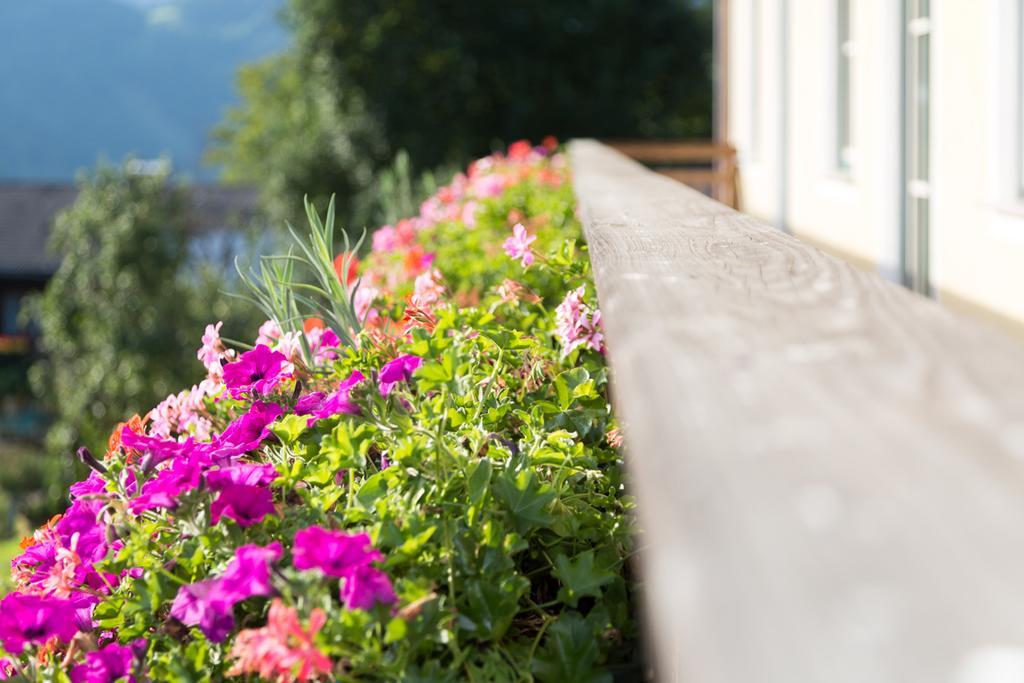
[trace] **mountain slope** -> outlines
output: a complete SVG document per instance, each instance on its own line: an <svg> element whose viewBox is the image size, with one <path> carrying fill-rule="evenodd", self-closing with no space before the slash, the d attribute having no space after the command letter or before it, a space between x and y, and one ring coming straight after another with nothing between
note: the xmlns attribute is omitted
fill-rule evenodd
<svg viewBox="0 0 1024 683"><path fill-rule="evenodd" d="M93 165L100 156L117 161L130 152L147 158L169 153L178 169L198 177L209 178L213 172L200 161L212 125L219 121L224 108L234 102L233 77L237 66L284 49L287 36L275 17L283 0L7 0L0 4L0 179L62 180L71 178L77 169Z"/></svg>

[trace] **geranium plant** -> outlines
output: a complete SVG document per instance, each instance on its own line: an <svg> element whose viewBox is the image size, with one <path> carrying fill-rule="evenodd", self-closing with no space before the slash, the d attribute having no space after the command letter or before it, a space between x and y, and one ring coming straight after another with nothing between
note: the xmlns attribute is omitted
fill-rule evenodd
<svg viewBox="0 0 1024 683"><path fill-rule="evenodd" d="M423 204L419 215L379 229L362 264L347 247L335 253L332 209L323 220L310 206L308 231L288 254L267 258L248 275L253 298L268 316L251 348L226 342L211 323L197 352L207 376L198 384L117 427L103 456L78 452L93 472L70 489L71 507L29 538L12 566L16 589L0 602L0 642L7 654L1 665L6 677L60 681L217 681L227 679L282 681L607 681L636 663L630 557L633 546L629 499L624 495L616 427L609 407L601 325L564 160L552 142L537 148L524 142L477 162Z"/></svg>

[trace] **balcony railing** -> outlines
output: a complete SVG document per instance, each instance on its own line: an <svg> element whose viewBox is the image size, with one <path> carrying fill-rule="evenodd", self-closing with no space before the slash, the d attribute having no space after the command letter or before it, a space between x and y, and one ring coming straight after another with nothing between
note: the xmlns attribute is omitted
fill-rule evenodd
<svg viewBox="0 0 1024 683"><path fill-rule="evenodd" d="M647 629L657 664L657 680L690 683L983 683L1024 680L1024 346L990 328L960 316L653 172L594 141L577 141L570 146L574 178L607 333L617 410L625 426L627 460L643 532L639 564L645 583Z"/></svg>

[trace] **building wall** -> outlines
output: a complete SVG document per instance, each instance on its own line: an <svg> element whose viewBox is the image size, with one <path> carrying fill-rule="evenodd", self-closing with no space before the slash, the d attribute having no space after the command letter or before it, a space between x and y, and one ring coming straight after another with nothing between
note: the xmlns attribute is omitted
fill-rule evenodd
<svg viewBox="0 0 1024 683"><path fill-rule="evenodd" d="M743 209L858 262L870 265L893 279L898 276L902 218L902 16L900 0L851 0L850 117L852 152L848 171L839 169L836 157L838 42L836 8L839 0L730 0L730 135L739 152ZM1024 322L1024 205L1020 191L1020 71L1019 0L932 0L931 95L931 260L932 282L940 298L963 300Z"/></svg>

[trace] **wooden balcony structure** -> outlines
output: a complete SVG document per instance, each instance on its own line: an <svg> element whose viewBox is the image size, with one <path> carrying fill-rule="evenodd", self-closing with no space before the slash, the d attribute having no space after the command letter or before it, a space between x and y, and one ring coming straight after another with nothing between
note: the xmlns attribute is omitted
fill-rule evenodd
<svg viewBox="0 0 1024 683"><path fill-rule="evenodd" d="M615 404L624 426L629 483L637 499L642 532L638 564L644 583L646 625L659 681L686 683L987 683L1024 680L1024 345L994 329L955 313L651 171L597 141L579 140L569 146L575 186L606 328Z"/></svg>

